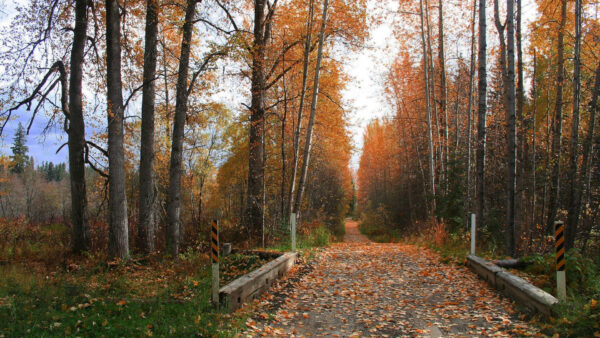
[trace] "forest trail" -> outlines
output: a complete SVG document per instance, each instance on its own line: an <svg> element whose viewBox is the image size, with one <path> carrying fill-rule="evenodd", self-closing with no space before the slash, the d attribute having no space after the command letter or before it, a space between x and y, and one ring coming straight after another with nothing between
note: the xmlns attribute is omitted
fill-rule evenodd
<svg viewBox="0 0 600 338"><path fill-rule="evenodd" d="M345 230L344 243L352 243L363 244L371 242L366 236L362 234L358 228L358 222L348 218L345 224Z"/></svg>
<svg viewBox="0 0 600 338"><path fill-rule="evenodd" d="M346 242L334 244L320 252L310 265L295 271L285 280L278 284L262 298L257 307L255 316L247 321L249 331L245 334L253 336L320 337L350 337L369 336L386 337L409 336L498 336L535 334L535 330L517 317L509 300L502 298L463 266L456 266L440 263L437 254L429 250L405 244L381 244L373 243L360 233L356 221L346 220Z"/></svg>

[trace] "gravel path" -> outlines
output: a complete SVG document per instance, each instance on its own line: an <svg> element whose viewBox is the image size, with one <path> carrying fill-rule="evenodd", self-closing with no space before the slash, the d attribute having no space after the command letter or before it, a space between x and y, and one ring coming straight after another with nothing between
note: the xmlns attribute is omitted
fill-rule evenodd
<svg viewBox="0 0 600 338"><path fill-rule="evenodd" d="M535 331L516 317L510 301L499 296L463 266L454 266L440 263L436 253L425 249L403 244L374 244L359 232L356 222L347 220L345 242L335 244L320 252L310 267L299 270L266 294L258 305L257 314L246 323L249 328L247 335L254 336L326 337L351 337L366 336L387 337L410 336L518 336L533 335Z"/></svg>

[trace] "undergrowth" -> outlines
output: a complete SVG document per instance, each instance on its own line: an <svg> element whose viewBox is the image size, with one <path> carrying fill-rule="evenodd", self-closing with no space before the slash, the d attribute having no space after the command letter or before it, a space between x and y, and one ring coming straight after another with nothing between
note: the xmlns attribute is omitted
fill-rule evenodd
<svg viewBox="0 0 600 338"><path fill-rule="evenodd" d="M49 272L22 265L9 265L0 267L0 336L63 336L67 335L88 336L190 336L194 335L209 336L229 336L241 330L245 318L241 313L232 317L216 309L210 302L210 274L205 259L184 259L168 261L137 262L133 259L127 262L106 262L89 259L79 265L72 263L68 268Z"/></svg>

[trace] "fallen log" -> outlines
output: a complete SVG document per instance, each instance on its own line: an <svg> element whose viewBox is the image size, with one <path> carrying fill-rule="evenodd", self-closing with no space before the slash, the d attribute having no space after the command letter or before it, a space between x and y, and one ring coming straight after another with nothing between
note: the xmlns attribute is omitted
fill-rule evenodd
<svg viewBox="0 0 600 338"><path fill-rule="evenodd" d="M512 259L498 260L492 261L492 263L500 267L506 268L521 269L525 268L529 265L532 264L520 258L518 259Z"/></svg>

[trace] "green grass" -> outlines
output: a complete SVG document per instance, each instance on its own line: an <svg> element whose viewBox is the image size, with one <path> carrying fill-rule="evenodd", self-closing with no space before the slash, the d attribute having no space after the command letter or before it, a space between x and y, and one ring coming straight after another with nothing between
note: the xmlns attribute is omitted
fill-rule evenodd
<svg viewBox="0 0 600 338"><path fill-rule="evenodd" d="M27 268L16 266L4 266L0 271L0 336L34 336L39 337L72 335L83 336L219 336L228 337L240 331L245 320L243 314L236 316L229 316L214 308L210 302L210 276L207 267L201 267L196 272L185 277L178 275L170 276L167 283L160 282L161 274L136 275L132 276L126 266L115 271L99 271L57 272L48 276L38 273L30 273ZM151 295L144 296L143 291L136 290L136 282L143 277L160 280L154 285L139 285Z"/></svg>

